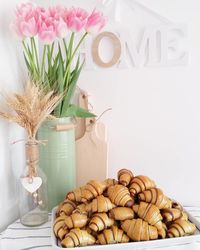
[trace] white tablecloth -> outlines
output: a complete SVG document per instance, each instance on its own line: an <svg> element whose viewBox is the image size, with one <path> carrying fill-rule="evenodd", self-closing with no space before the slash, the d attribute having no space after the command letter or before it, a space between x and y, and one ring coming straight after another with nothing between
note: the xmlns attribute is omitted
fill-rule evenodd
<svg viewBox="0 0 200 250"><path fill-rule="evenodd" d="M1 250L33 250L37 249L42 250L54 250L51 246L50 229L51 231L50 222L51 217L49 214L49 221L41 226L32 228L23 226L19 221L17 221L9 226L4 233L0 234L0 235L1 241L0 239ZM154 250L200 250L200 242L193 242L195 243L188 244L181 246L158 248L154 248ZM195 217L200 221L200 207L187 207L188 211ZM90 248L95 250L95 247ZM137 250L143 250L141 248ZM150 250L152 249L147 249Z"/></svg>

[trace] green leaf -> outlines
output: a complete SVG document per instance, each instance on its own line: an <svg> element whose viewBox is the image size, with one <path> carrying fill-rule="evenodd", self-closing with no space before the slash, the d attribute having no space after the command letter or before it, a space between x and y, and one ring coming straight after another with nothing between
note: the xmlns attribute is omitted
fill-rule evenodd
<svg viewBox="0 0 200 250"><path fill-rule="evenodd" d="M74 74L70 82L69 87L68 87L66 96L62 99L64 99L62 103L61 116L65 116L64 115L66 112L70 104L70 103L75 91L76 85L80 75L80 73L82 69L84 62L83 62L79 69Z"/></svg>
<svg viewBox="0 0 200 250"><path fill-rule="evenodd" d="M65 38L61 39L63 40L63 45L65 50L65 54L66 62L67 64L68 58L68 50ZM67 65L66 64L66 66L67 66Z"/></svg>
<svg viewBox="0 0 200 250"><path fill-rule="evenodd" d="M59 63L59 54L58 52L56 56L54 60L53 58L53 63L51 69L48 73L48 75L50 83L51 88L56 90L57 91L58 91L57 80L58 73Z"/></svg>
<svg viewBox="0 0 200 250"><path fill-rule="evenodd" d="M26 57L24 51L23 53L24 57L27 68L29 72L32 72L32 70L29 63L27 58Z"/></svg>
<svg viewBox="0 0 200 250"><path fill-rule="evenodd" d="M68 117L80 117L84 118L91 117L96 117L96 115L80 107L73 104L70 104L65 114L63 114L63 116Z"/></svg>
<svg viewBox="0 0 200 250"><path fill-rule="evenodd" d="M58 69L58 79L57 77L58 90L59 94L63 94L64 90L64 79L63 64L63 60L61 55L60 53L62 52L59 52L60 55ZM57 107L56 106L55 112L57 116L60 116L62 106L62 102L61 101Z"/></svg>

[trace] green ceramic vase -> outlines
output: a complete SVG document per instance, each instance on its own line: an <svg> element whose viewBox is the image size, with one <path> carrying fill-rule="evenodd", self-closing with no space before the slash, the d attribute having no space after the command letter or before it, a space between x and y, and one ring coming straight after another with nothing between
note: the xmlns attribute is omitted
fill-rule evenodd
<svg viewBox="0 0 200 250"><path fill-rule="evenodd" d="M75 135L74 128L66 131L58 131L54 128L58 125L71 123L71 118L58 118L51 120L47 120L43 123L38 132L37 136L38 140L46 140L45 145L40 144L40 152L39 165L45 173L47 177L48 208L50 212L53 207L57 206L60 202L64 200L66 193L75 188L76 184L76 177L75 154Z"/></svg>

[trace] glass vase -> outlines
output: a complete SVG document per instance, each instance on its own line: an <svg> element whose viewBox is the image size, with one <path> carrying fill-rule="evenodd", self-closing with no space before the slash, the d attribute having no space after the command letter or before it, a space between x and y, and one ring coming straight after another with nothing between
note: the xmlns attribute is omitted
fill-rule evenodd
<svg viewBox="0 0 200 250"><path fill-rule="evenodd" d="M76 176L75 153L75 139L74 126L70 117L65 118L58 118L50 120L46 120L39 129L37 135L38 140L45 140L47 145L40 145L40 157L39 164L45 173L47 177L48 181L48 197L49 211L51 211L53 207L57 206L60 202L64 200L66 193L70 191L75 188L76 184Z"/></svg>
<svg viewBox="0 0 200 250"><path fill-rule="evenodd" d="M38 167L39 155L39 146L37 142L28 141L25 146L26 152L26 165L24 170L20 178L19 189L19 203L20 221L23 225L28 226L37 226L42 224L48 221L48 214L47 191L47 179L43 171Z"/></svg>

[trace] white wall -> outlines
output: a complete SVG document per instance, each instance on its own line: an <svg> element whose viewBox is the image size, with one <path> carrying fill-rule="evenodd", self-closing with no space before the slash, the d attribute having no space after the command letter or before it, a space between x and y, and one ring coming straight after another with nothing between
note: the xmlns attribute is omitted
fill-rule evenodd
<svg viewBox="0 0 200 250"><path fill-rule="evenodd" d="M22 167L20 163L21 153L21 145L11 146L11 142L15 140L24 138L23 131L16 126L11 125L4 121L0 120L0 189L0 231L9 223L17 218L18 214L17 205L17 201L16 178L13 176L19 176L19 172L21 172ZM12 19L12 15L16 4L21 2L18 0L12 0L6 1L0 0L0 89L6 91L11 91L19 89L22 85L23 71L23 63L21 55L21 51L19 49L19 44L16 40L12 35L9 27ZM11 164L11 157L13 160L13 164ZM2 107L2 99L0 104Z"/></svg>
<svg viewBox="0 0 200 250"><path fill-rule="evenodd" d="M200 5L199 0L141 0L137 0L177 23L187 23L189 28L190 65L183 67L159 68L134 68L119 70L114 69L93 71L84 71L81 76L80 85L92 95L92 100L96 113L99 114L109 107L113 108L112 112L106 114L102 119L108 125L109 139L109 176L115 176L118 169L124 167L133 169L136 174L145 174L151 176L165 191L169 195L186 204L200 204L198 193L200 186L199 178L200 152L200 114L199 110L200 104L199 92L200 76L199 72L200 52L200 31L199 27L200 19L199 11ZM11 141L23 138L22 131L17 127L9 125L5 122L0 121L0 212L0 230L17 216L16 182L14 176L19 176L22 166L18 156L22 153L22 145L9 146ZM11 90L19 88L21 83L23 61L21 61L21 52L15 39L11 38L11 34L8 29L12 12L16 3L20 3L21 0L12 0L6 1L0 0L0 87L7 88ZM86 6L91 10L96 4L96 0L82 0L56 1L38 0L37 2L46 5L50 3L61 3ZM11 168L11 157L13 163Z"/></svg>

